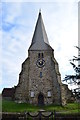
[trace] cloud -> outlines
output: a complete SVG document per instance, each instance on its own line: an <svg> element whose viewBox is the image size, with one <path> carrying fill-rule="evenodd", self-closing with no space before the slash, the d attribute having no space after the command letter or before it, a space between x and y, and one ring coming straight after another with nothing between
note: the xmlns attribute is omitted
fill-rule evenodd
<svg viewBox="0 0 80 120"><path fill-rule="evenodd" d="M8 21L6 22L10 22L13 23L17 18L17 14L18 16L18 18L21 12L21 3L16 3L12 2L14 3L3 2L2 5L2 11L3 15L2 13L2 19ZM16 4L16 5L15 6L15 4ZM10 7L7 7L8 6Z"/></svg>
<svg viewBox="0 0 80 120"><path fill-rule="evenodd" d="M2 29L7 32L13 28L14 26L14 24L11 24L6 22L2 22Z"/></svg>
<svg viewBox="0 0 80 120"><path fill-rule="evenodd" d="M77 25L78 27L77 19L78 21L77 10L77 4L70 4L66 3L68 4L57 4L56 8L55 6L56 11L56 13L54 9L52 13L49 11L54 8L54 7L50 9L47 9L47 11L44 16L44 19L46 28L48 35L49 40L51 45L54 49L55 57L57 60L59 64L61 73L62 73L62 80L65 74L63 72L65 68L65 73L69 74L70 71L72 71L68 60L72 58L74 55L75 54L76 56L77 52L75 48L74 49L75 44L78 45L78 40L77 36L78 30ZM49 18L46 14L46 13L49 14Z"/></svg>

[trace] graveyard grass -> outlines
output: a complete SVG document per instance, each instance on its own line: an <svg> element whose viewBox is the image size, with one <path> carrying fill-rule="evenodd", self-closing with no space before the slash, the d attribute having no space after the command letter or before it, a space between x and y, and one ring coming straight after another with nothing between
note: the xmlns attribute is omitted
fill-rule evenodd
<svg viewBox="0 0 80 120"><path fill-rule="evenodd" d="M35 106L30 104L24 103L16 103L12 101L3 100L2 103L2 111L5 112L36 112L42 110L50 111L54 111L54 110L59 112L70 113L76 113L80 112L79 109L79 104L77 103L68 103L68 104L64 106L56 105L50 105L39 107L40 106Z"/></svg>

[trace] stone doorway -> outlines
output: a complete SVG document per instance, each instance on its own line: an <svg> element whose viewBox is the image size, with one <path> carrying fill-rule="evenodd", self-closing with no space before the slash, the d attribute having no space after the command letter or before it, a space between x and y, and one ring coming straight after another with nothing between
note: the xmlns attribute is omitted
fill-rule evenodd
<svg viewBox="0 0 80 120"><path fill-rule="evenodd" d="M38 96L38 105L40 106L44 105L44 97L42 93L41 92Z"/></svg>

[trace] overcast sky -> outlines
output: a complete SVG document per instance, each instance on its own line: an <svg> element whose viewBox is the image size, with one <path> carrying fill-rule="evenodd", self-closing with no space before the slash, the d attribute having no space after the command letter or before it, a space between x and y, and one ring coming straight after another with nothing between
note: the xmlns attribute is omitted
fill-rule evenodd
<svg viewBox="0 0 80 120"><path fill-rule="evenodd" d="M0 5L0 9L2 12L2 16L0 13L0 17L2 21L2 45L0 48L2 48L2 82L0 82L2 85L0 88L0 92L5 86L5 88L10 87L14 87L12 86L17 85L20 71L21 71L21 65L28 56L28 49L31 43L32 38L34 31L36 23L38 17L39 9L41 9L42 16L45 27L49 41L49 42L51 46L54 50L54 55L59 64L59 68L61 75L62 80L64 78L66 74L71 74L73 73L73 69L69 62L69 60L73 58L73 56L77 56L77 49L73 46L77 46L78 44L78 4L76 0L63 0L56 0L58 2L56 2L53 0L53 2L35 2L29 2L25 0L26 2L21 2L23 0L16 0L20 2L8 2L12 0L2 0L1 7ZM1 44L1 40L0 42ZM1 53L1 49L0 51ZM0 66L1 68L1 64ZM0 72L1 74L1 70ZM1 79L1 75L0 77Z"/></svg>

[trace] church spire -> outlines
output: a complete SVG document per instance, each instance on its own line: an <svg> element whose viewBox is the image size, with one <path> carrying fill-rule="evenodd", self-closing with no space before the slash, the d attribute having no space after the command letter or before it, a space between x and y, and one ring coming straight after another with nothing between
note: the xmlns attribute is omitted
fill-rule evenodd
<svg viewBox="0 0 80 120"><path fill-rule="evenodd" d="M47 36L43 22L41 13L41 9L39 12L38 18L35 29L34 34L32 40L31 46L30 46L29 50L51 50L52 49L49 44Z"/></svg>

